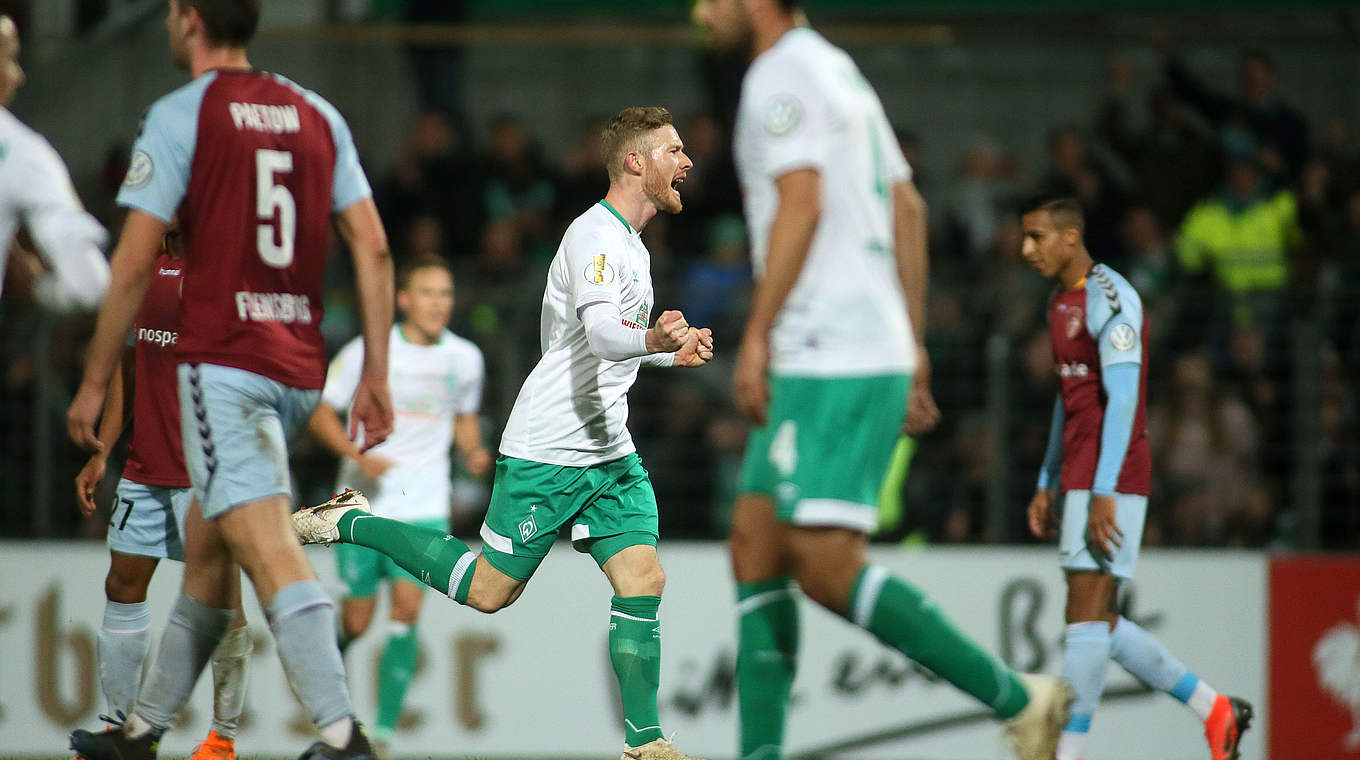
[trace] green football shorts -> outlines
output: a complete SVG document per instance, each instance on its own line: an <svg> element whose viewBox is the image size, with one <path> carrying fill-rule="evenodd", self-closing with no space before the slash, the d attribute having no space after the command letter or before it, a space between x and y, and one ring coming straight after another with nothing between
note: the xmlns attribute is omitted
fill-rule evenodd
<svg viewBox="0 0 1360 760"><path fill-rule="evenodd" d="M752 430L747 444L738 492L767 495L773 499L778 520L796 525L842 527L868 533L877 523L877 496L899 434L911 379L908 374L861 377L831 377L771 376L768 425Z"/></svg>
<svg viewBox="0 0 1360 760"><path fill-rule="evenodd" d="M340 543L335 545L337 569L340 578L346 585L345 598L376 596L379 580L403 581L422 586L421 581L403 569L390 558L373 549L353 544ZM449 527L444 520L428 520L410 521L413 525L447 531Z"/></svg>
<svg viewBox="0 0 1360 760"><path fill-rule="evenodd" d="M498 457L492 496L481 534L485 559L500 571L522 582L529 579L547 554L562 527L571 524L571 540L577 551L590 553L601 567L615 554L631 545L656 545L658 534L658 509L652 485L638 455L634 453L617 460L584 467L560 466L504 456Z"/></svg>

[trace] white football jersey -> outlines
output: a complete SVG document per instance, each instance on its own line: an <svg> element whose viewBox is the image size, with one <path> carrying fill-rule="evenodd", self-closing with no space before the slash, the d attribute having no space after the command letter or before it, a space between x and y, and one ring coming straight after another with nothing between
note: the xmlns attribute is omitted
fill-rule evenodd
<svg viewBox="0 0 1360 760"><path fill-rule="evenodd" d="M913 371L916 362L915 345L895 262L891 187L912 176L879 100L850 57L810 28L792 29L751 63L743 82L735 133L735 158L743 191L754 269L758 278L763 274L772 222L779 202L775 179L797 169L816 169L820 174L821 216L799 279L782 307L771 332L771 372L813 376L856 376Z"/></svg>
<svg viewBox="0 0 1360 760"><path fill-rule="evenodd" d="M28 230L42 257L52 268L54 275L39 281L35 294L46 307L62 309L77 305L89 307L97 304L107 288L110 276L108 266L100 249L106 239L105 229L81 207L65 166L58 154L42 136L24 124L5 108L0 108L0 281L2 285L6 261L12 241L21 224Z"/></svg>
<svg viewBox="0 0 1360 760"><path fill-rule="evenodd" d="M355 488L366 492L375 514L402 520L447 519L450 507L451 451L455 416L478 413L484 377L484 361L481 351L471 342L445 330L438 343L426 346L409 343L397 325L392 328L389 341L389 383L395 414L395 427L387 439L367 453L392 460L393 464L376 482L366 480L353 460L345 459L340 469L336 490ZM340 351L330 365L321 399L342 414L350 408L361 374L363 359L363 338L355 338Z"/></svg>
<svg viewBox="0 0 1360 760"><path fill-rule="evenodd" d="M628 416L627 393L637 376L643 358L612 361L599 358L591 351L578 309L593 303L606 303L618 308L624 326L637 330L647 329L653 304L650 256L639 235L623 218L601 200L577 218L568 228L549 268L541 313L541 347L543 355L523 384L504 431L499 451L505 455L542 463L578 467L613 461L636 451L626 424Z"/></svg>

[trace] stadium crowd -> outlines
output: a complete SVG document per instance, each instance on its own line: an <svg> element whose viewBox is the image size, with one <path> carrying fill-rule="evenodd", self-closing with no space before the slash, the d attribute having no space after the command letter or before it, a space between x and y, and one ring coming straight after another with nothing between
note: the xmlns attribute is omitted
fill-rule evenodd
<svg viewBox="0 0 1360 760"><path fill-rule="evenodd" d="M1323 545L1354 547L1360 539L1360 339L1360 138L1349 123L1292 109L1266 52L1243 51L1237 86L1204 81L1165 44L1158 82L1138 82L1128 61L1111 61L1108 94L1083 124L1054 124L1046 145L1014 154L992 139L978 138L957 161L931 153L925 125L904 125L898 135L930 207L932 272L928 338L943 426L920 442L906 483L906 517L886 535L949 542L1029 540L1023 517L1045 444L1055 383L1044 318L1049 285L1021 261L1018 205L1033 192L1060 193L1078 197L1087 212L1086 241L1093 254L1127 276L1145 300L1150 332L1149 432L1155 463L1147 545L1290 546L1297 528L1291 503L1311 487L1323 506ZM485 440L496 441L519 383L537 357L543 274L566 224L603 194L607 182L598 149L601 119L587 120L564 155L545 156L526 124L509 114L473 130L459 114L431 106L414 118L393 165L368 167L397 262L430 252L450 260L458 277L454 331L478 343L486 354ZM684 214L659 218L646 228L659 307L679 307L692 324L713 327L721 359L705 373L645 373L632 397L633 431L658 493L663 532L674 538L724 535L747 428L730 403L730 364L745 310L750 274L726 116L698 113L682 119L679 131L695 164L684 186ZM25 303L5 303L0 444L7 453L31 449L36 406L43 398L58 415L76 382L88 322L46 322ZM332 352L357 332L357 318L346 256L332 257L324 330ZM297 446L293 468L301 502L324 500L334 481L335 463L319 446ZM119 226L112 200L126 167L126 145L111 146L97 196L85 200L112 230ZM476 532L487 486L462 478L456 490L455 531ZM99 520L81 522L68 491L58 491L55 533L103 536ZM0 459L0 475L12 492L29 493L34 469L25 456ZM1002 531L987 530L986 502L1000 475L1009 507ZM25 536L27 516L14 505L0 507L0 531ZM56 470L74 476L85 456L58 441Z"/></svg>

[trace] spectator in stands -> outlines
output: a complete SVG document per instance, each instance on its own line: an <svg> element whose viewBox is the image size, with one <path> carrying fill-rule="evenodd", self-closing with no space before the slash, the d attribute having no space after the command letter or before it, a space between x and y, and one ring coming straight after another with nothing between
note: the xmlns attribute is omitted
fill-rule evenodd
<svg viewBox="0 0 1360 760"><path fill-rule="evenodd" d="M1269 520L1269 500L1262 509L1257 457L1261 439L1260 428L1249 406L1214 380L1210 362L1204 353L1192 353L1180 356L1174 364L1169 398L1154 405L1149 415L1149 436L1156 461L1155 468L1171 508L1169 541L1183 544L1226 543L1232 526L1239 532L1248 530L1241 526L1259 526Z"/></svg>
<svg viewBox="0 0 1360 760"><path fill-rule="evenodd" d="M1219 300L1213 305L1211 338L1221 354L1233 325L1259 325L1273 342L1279 339L1284 328L1283 298L1290 274L1290 257L1302 243L1294 194L1286 189L1274 189L1267 183L1250 152L1230 157L1223 190L1201 200L1186 217L1177 236L1177 254L1182 267L1191 274L1206 272L1218 288Z"/></svg>
<svg viewBox="0 0 1360 760"><path fill-rule="evenodd" d="M956 264L969 268L984 262L992 248L995 234L1002 220L1013 214L1016 193L1002 174L1002 150L990 138L980 137L974 139L965 151L959 176L947 202L946 237L947 245L961 254Z"/></svg>
<svg viewBox="0 0 1360 760"><path fill-rule="evenodd" d="M1127 201L1126 193L1114 180L1113 175L1094 160L1088 149L1086 136L1080 128L1068 124L1052 131L1048 140L1048 170L1037 191L1038 195L1057 197L1074 197L1081 203L1085 218L1084 238L1093 255L1117 268L1123 268L1123 253L1119 243L1118 225Z"/></svg>
<svg viewBox="0 0 1360 760"><path fill-rule="evenodd" d="M487 218L495 222L509 222L515 229L531 258L545 262L552 257L556 244L553 238L552 214L556 196L556 179L542 157L527 127L515 116L503 115L491 120L488 133L483 206Z"/></svg>
<svg viewBox="0 0 1360 760"><path fill-rule="evenodd" d="M739 335L746 309L745 294L751 280L749 261L747 230L740 214L729 214L711 220L708 227L707 257L682 265L678 293L682 311L692 323L710 325L716 335Z"/></svg>
<svg viewBox="0 0 1360 760"><path fill-rule="evenodd" d="M1117 58L1111 65L1110 93L1098 117L1098 136L1127 164L1138 192L1164 227L1171 228L1177 225L1196 200L1210 191L1220 171L1217 146L1199 127L1186 117L1184 106L1168 87L1157 87L1147 99L1150 123L1146 131L1137 134L1133 129L1133 71L1127 60Z"/></svg>
<svg viewBox="0 0 1360 760"><path fill-rule="evenodd" d="M1281 101L1277 93L1278 77L1274 60L1264 50L1248 49L1241 52L1238 63L1238 93L1234 96L1212 89L1193 76L1167 38L1157 40L1166 76L1174 93L1193 108L1218 131L1225 153L1240 153L1249 148L1256 153L1256 159L1266 171L1287 181L1295 179L1309 155L1309 129L1307 121L1299 111Z"/></svg>
<svg viewBox="0 0 1360 760"><path fill-rule="evenodd" d="M477 170L461 135L447 115L438 110L425 110L417 115L406 137L394 165L378 182L375 198L392 241L392 251L407 251L409 242L406 237L415 220L423 216L434 216L441 221L447 236L446 245L455 256L468 254L476 250L482 219L479 191L481 185Z"/></svg>
<svg viewBox="0 0 1360 760"><path fill-rule="evenodd" d="M586 207L604 197L608 186L605 167L601 152L601 141L602 131L608 117L595 116L586 121L562 161L558 190L555 197L554 228L559 232L564 232L567 225Z"/></svg>

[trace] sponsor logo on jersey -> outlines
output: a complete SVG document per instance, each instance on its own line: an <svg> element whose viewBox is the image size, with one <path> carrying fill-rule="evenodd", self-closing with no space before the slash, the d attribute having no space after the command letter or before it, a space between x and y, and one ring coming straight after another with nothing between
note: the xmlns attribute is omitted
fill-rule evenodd
<svg viewBox="0 0 1360 760"><path fill-rule="evenodd" d="M612 284L615 278L615 271L613 266L607 263L606 254L601 253L595 256L584 272L585 279L588 283L598 285L607 285Z"/></svg>
<svg viewBox="0 0 1360 760"><path fill-rule="evenodd" d="M1117 351L1124 352L1131 351L1135 346L1137 342L1137 336L1132 326L1126 323L1121 323L1114 326L1109 333L1108 340L1111 346Z"/></svg>
<svg viewBox="0 0 1360 760"><path fill-rule="evenodd" d="M297 107L293 105L271 105L236 102L231 102L228 107L233 123L238 130L248 130L273 134L296 133L300 131L300 119Z"/></svg>
<svg viewBox="0 0 1360 760"><path fill-rule="evenodd" d="M288 293L258 293L239 291L234 295L238 311L238 318L242 321L310 324L312 319L308 296Z"/></svg>
<svg viewBox="0 0 1360 760"><path fill-rule="evenodd" d="M649 305L644 303L639 308L635 316L634 320L621 319L622 324L632 329L647 329L647 325L649 321Z"/></svg>
<svg viewBox="0 0 1360 760"><path fill-rule="evenodd" d="M521 540L526 542L536 534L538 529L535 521L532 515L517 525L521 536Z"/></svg>
<svg viewBox="0 0 1360 760"><path fill-rule="evenodd" d="M123 184L124 188L134 189L141 188L148 184L154 173L154 163L149 154L141 150L136 150L132 157Z"/></svg>
<svg viewBox="0 0 1360 760"><path fill-rule="evenodd" d="M178 335L176 331L161 330L144 328L138 328L136 335L137 341L156 345L161 348L171 345L174 345L177 341Z"/></svg>
<svg viewBox="0 0 1360 760"><path fill-rule="evenodd" d="M789 133L795 129L802 120L803 110L801 102L791 94L779 94L770 99L766 106L763 123L765 129L772 135L781 136Z"/></svg>
<svg viewBox="0 0 1360 760"><path fill-rule="evenodd" d="M1059 365L1058 370L1059 376L1064 379L1083 378L1087 377L1090 373L1089 367L1085 363L1075 362L1067 362Z"/></svg>

